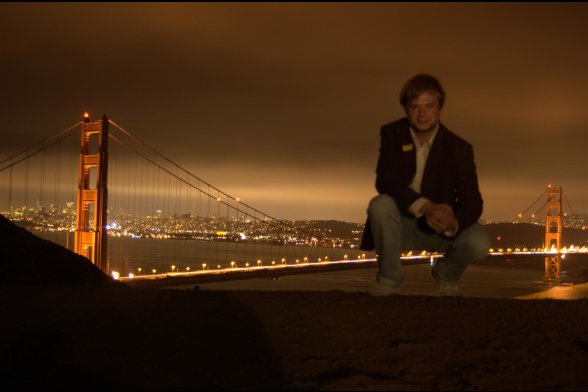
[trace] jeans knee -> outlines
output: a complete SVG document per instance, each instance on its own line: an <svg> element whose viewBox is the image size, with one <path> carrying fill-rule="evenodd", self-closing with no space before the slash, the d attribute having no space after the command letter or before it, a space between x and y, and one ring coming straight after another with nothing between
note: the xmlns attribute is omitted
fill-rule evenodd
<svg viewBox="0 0 588 392"><path fill-rule="evenodd" d="M468 249L471 253L474 260L477 261L484 259L488 254L488 252L491 246L490 239L486 231L480 224L475 224L467 230L468 234L466 241Z"/></svg>
<svg viewBox="0 0 588 392"><path fill-rule="evenodd" d="M369 204L368 209L368 216L381 216L389 214L400 215L398 208L394 199L390 196L386 194L380 194L372 199Z"/></svg>

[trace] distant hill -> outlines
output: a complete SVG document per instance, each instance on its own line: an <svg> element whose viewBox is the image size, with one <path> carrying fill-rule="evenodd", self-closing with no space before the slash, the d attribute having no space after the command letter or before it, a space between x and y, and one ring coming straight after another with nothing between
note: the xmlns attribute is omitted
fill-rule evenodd
<svg viewBox="0 0 588 392"><path fill-rule="evenodd" d="M545 226L523 223L516 224L510 223L492 223L485 226L491 238L492 247L497 248L519 247L536 248L543 246L545 235ZM364 225L365 224L352 223L333 220L312 220L308 221L296 221L295 225L301 229L327 237L335 237L343 239L359 241ZM571 228L563 228L562 237L563 246L568 246L572 245L581 246L588 246L588 230L575 229Z"/></svg>
<svg viewBox="0 0 588 392"><path fill-rule="evenodd" d="M522 247L533 248L542 247L545 239L545 226L523 223L514 224L510 223L495 223L484 225L490 235L492 243L492 247L500 247L504 248L511 247ZM562 233L562 246L568 246L572 245L581 246L588 246L588 230L584 230L571 228L563 228Z"/></svg>
<svg viewBox="0 0 588 392"><path fill-rule="evenodd" d="M305 221L295 221L295 226L303 230L326 237L334 237L349 240L360 237L363 230L364 224L351 223L342 221L332 220L307 220Z"/></svg>

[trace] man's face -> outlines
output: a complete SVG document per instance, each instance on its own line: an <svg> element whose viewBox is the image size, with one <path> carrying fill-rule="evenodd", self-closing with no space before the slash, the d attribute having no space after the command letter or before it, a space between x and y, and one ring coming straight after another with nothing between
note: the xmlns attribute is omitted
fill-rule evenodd
<svg viewBox="0 0 588 392"><path fill-rule="evenodd" d="M438 98L435 93L426 91L408 102L405 110L407 117L412 128L418 133L425 133L433 130L438 125L441 110Z"/></svg>

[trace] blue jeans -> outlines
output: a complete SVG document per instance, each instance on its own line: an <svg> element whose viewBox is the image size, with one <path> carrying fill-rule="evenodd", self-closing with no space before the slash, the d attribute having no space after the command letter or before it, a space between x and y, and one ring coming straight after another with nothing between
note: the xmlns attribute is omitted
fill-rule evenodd
<svg viewBox="0 0 588 392"><path fill-rule="evenodd" d="M440 258L434 267L437 278L443 282L457 282L465 270L471 263L481 260L486 257L490 246L490 240L484 227L476 223L460 233L457 237L450 238L434 233L426 233L418 229L417 220L402 216L393 198L386 194L380 194L370 201L368 209L368 215L376 252L379 260L379 268L376 279L380 282L395 287L400 287L403 279L400 257L402 251L413 250L426 250L432 252L444 253L444 257Z"/></svg>

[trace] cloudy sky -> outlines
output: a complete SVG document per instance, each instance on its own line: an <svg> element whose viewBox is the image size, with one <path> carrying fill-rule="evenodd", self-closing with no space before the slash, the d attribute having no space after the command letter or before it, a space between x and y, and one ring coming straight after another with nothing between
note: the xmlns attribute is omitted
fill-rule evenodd
<svg viewBox="0 0 588 392"><path fill-rule="evenodd" d="M362 223L368 201L375 195L374 172L378 154L380 126L404 115L397 98L402 84L416 73L427 72L439 77L448 95L441 119L447 127L473 143L480 184L485 203L484 220L509 221L532 204L548 185L561 186L574 212L588 214L588 4L525 3L467 4L298 3L60 4L0 4L0 8L1 158L76 122L87 109L95 117L106 114L164 154L213 185L276 217L299 219L337 219Z"/></svg>

